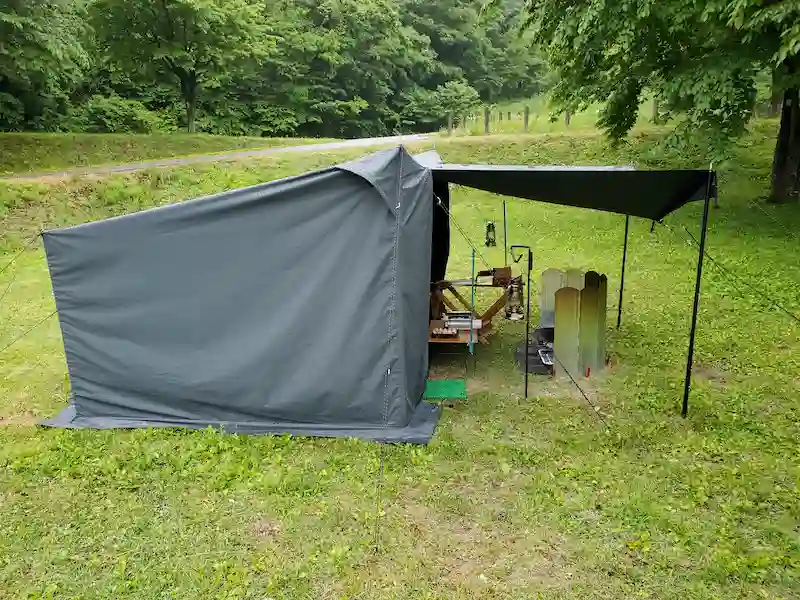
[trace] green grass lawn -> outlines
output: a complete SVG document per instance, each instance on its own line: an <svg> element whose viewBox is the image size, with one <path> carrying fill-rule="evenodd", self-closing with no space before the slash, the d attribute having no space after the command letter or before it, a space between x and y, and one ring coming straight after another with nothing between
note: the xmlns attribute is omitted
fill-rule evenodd
<svg viewBox="0 0 800 600"><path fill-rule="evenodd" d="M136 135L116 134L76 134L0 133L0 175L27 173L41 173L82 167L139 162L147 160L228 151L299 145L321 141L298 138L231 137L202 134L169 133Z"/></svg>
<svg viewBox="0 0 800 600"><path fill-rule="evenodd" d="M560 598L564 599L695 598L798 598L800 577L800 326L749 291L742 294L709 263L703 288L690 418L679 418L680 399L697 251L668 229L633 220L623 327L608 333L613 367L584 385L605 416L607 429L570 385L534 378L532 398L522 399L522 377L512 358L525 326L505 322L488 346L478 348L475 372L469 366L469 401L446 410L430 446L380 446L357 441L223 435L212 431L65 431L34 428L28 422L54 413L66 405L65 367L57 323L52 318L0 356L0 418L13 424L0 429L0 598L287 598ZM360 154L350 152L270 158L246 163L56 182L0 184L0 269L40 227L85 221L300 172ZM752 205L768 184L773 125L759 125L721 170L721 207L712 213L708 251L742 277L751 278L795 312L800 312L797 236L800 209ZM610 304L616 304L624 218L619 216L511 200L509 241L533 245L537 267L590 267L609 274ZM704 166L704 156L661 156L651 148L656 134L646 132L614 150L595 135L470 138L437 141L437 149L452 162L669 164ZM0 295L14 272L9 295L0 302L0 348L52 311L51 291L41 250L24 252L16 269L0 274ZM453 216L476 243L482 241L484 221L503 219L498 197L459 188L453 192ZM455 276L469 273L470 245L454 230L450 271ZM670 227L699 230L699 203L667 218ZM433 367L440 372L463 373L462 357L440 357ZM479 249L491 264L502 263L502 246ZM387 463L381 496L377 496L380 453Z"/></svg>
<svg viewBox="0 0 800 600"><path fill-rule="evenodd" d="M490 134L524 134L524 112L526 105L530 110L527 134L596 132L596 124L601 105L592 105L586 110L572 114L568 126L562 114L554 119L550 116L552 112L546 98L540 96L526 100L504 103L491 107L490 116ZM483 107L473 113L467 122L457 124L454 135L467 135L480 136L484 135L484 124ZM636 129L652 127L652 102L646 101L640 105Z"/></svg>

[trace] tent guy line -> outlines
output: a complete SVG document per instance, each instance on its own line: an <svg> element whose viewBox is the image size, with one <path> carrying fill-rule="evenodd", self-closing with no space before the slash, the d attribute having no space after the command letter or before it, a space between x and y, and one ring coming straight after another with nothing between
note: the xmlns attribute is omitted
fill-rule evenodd
<svg viewBox="0 0 800 600"><path fill-rule="evenodd" d="M582 395L584 399L591 409L591 413L595 415L607 430L610 430L610 427L601 413L600 408L591 401L588 395L578 383L573 376L554 351L552 357L558 362L560 366L568 376L570 380Z"/></svg>
<svg viewBox="0 0 800 600"><path fill-rule="evenodd" d="M53 310L52 312L47 315L35 324L26 330L21 334L5 346L0 349L0 355L4 352L9 349L24 338L33 331L57 313L57 310Z"/></svg>
<svg viewBox="0 0 800 600"><path fill-rule="evenodd" d="M712 265L731 280L737 280L750 289L750 290L761 298L766 300L771 307L777 309L785 314L793 320L800 323L800 317L785 307L762 289L757 288L755 285L750 283L723 264L706 250L705 255ZM699 243L692 233L682 224L680 225L691 239L688 239L666 223L662 221L663 226L677 237L693 248L699 247ZM740 293L742 297L746 296L741 289L731 283L736 290Z"/></svg>

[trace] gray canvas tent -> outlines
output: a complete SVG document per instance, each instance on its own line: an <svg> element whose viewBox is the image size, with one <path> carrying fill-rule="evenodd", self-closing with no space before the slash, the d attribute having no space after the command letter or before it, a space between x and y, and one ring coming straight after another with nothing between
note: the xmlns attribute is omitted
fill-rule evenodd
<svg viewBox="0 0 800 600"><path fill-rule="evenodd" d="M533 168L443 164L435 152L413 157L400 147L317 172L92 223L47 231L43 236L64 343L71 386L71 405L45 425L60 427L218 427L232 432L330 436L424 443L431 439L439 416L438 408L422 401L427 373L430 282L444 278L449 252L449 183L455 183L521 197L657 219L703 194L707 171L634 171L610 168Z"/></svg>
<svg viewBox="0 0 800 600"><path fill-rule="evenodd" d="M72 391L72 405L47 425L76 427L215 426L236 432L358 437L394 441L427 442L439 417L436 407L421 402L427 374L427 326L432 217L432 174L399 148L322 171L97 222L45 232L44 241L63 336Z"/></svg>

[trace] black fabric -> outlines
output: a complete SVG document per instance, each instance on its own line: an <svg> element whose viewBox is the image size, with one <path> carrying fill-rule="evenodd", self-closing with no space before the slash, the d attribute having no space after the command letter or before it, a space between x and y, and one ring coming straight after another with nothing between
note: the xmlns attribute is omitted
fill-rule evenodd
<svg viewBox="0 0 800 600"><path fill-rule="evenodd" d="M714 172L699 170L638 170L628 167L543 167L464 165L441 164L434 167L434 185L452 183L508 196L616 213L658 220L689 202L704 198L711 178L712 196L717 188Z"/></svg>
<svg viewBox="0 0 800 600"><path fill-rule="evenodd" d="M449 257L450 247L450 195L449 186L446 181L434 180L433 189L434 196L433 203L433 225L431 275L431 282L435 283L445 279Z"/></svg>

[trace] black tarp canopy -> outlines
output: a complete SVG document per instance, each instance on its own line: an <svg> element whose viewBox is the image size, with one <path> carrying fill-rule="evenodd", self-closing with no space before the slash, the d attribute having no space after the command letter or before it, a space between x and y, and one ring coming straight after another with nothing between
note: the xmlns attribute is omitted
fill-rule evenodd
<svg viewBox="0 0 800 600"><path fill-rule="evenodd" d="M449 253L449 185L454 184L512 197L625 215L624 241L619 293L617 328L621 323L625 271L628 247L629 219L633 216L657 222L692 201L704 200L696 278L682 410L683 417L687 415L697 317L710 199L717 196L717 176L713 170L685 169L660 170L638 169L631 166L577 166L555 165L533 166L511 165L449 164L443 162L437 152L431 151L414 157L432 171L435 199L433 228L434 232L431 275L433 281L444 279Z"/></svg>
<svg viewBox="0 0 800 600"><path fill-rule="evenodd" d="M639 171L626 167L529 167L444 164L435 152L412 157L401 146L313 173L101 221L47 231L43 237L61 327L71 385L71 405L47 424L62 427L216 427L244 433L283 433L425 443L432 437L439 409L421 401L427 372L429 282L444 277L449 249L449 184L460 184L506 195L656 219L699 197L714 179L705 171Z"/></svg>
<svg viewBox="0 0 800 600"><path fill-rule="evenodd" d="M433 171L434 181L443 184L455 184L491 192L501 195L556 204L597 210L659 221L669 214L690 202L703 199L707 194L709 183L709 172L705 170L643 170L628 166L571 166L555 165L533 166L506 165L456 164L443 163L437 152L428 152L414 157Z"/></svg>

